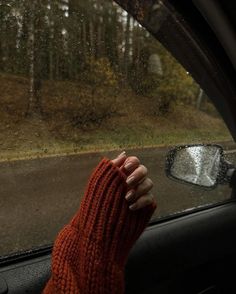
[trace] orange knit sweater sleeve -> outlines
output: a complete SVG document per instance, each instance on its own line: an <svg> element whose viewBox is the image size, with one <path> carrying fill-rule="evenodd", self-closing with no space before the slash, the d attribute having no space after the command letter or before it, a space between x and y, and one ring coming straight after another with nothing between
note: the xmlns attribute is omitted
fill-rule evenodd
<svg viewBox="0 0 236 294"><path fill-rule="evenodd" d="M42 294L61 293L70 294L74 293L87 294L120 294L125 292L124 276L125 266L128 256L130 250L146 226L156 207L155 203L137 211L131 211L125 198L127 190L126 177L110 160L104 158L99 164L93 172L87 186L85 193L78 211L69 224L65 226L59 234L54 244L52 255L52 274Z"/></svg>

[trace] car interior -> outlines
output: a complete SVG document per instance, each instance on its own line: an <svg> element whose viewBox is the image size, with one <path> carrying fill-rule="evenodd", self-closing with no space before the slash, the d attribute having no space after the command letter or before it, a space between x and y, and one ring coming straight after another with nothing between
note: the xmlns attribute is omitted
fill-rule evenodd
<svg viewBox="0 0 236 294"><path fill-rule="evenodd" d="M235 187L232 183L232 191L231 198L222 202L190 210L152 221L143 233L132 249L127 263L125 277L127 294L173 294L177 293L196 294L225 294L236 293L236 284L234 279L236 263L236 194ZM130 14L158 40L162 43L185 68L201 86L213 102L235 140L236 136L236 44L235 38L236 28L236 3L232 1L211 0L207 1L199 0L184 1L166 0L159 1L131 0L117 0L116 2ZM0 257L0 293L18 294L25 293L41 293L50 275L50 262L52 246L47 246L7 256Z"/></svg>

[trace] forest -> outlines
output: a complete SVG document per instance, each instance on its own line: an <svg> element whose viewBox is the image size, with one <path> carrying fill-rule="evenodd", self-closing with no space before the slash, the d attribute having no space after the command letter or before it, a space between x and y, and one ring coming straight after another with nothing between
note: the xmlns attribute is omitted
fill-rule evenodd
<svg viewBox="0 0 236 294"><path fill-rule="evenodd" d="M173 58L163 46L155 39L135 20L114 2L97 0L0 0L0 108L1 130L0 143L3 150L15 149L13 142L21 139L24 144L17 141L17 146L22 145L23 149L42 149L47 152L50 144L45 142L45 138L54 139L58 142L68 142L77 150L88 144L89 148L98 141L104 142L105 133L110 138L107 144L113 148L121 148L125 144L130 146L163 144L168 136L167 127L163 128L164 137L154 129L155 124L159 129L173 117L173 129L178 121L182 131L185 126L185 121L189 119L189 129L198 130L197 140L208 136L209 132L204 135L202 128L205 123L208 128L214 126L220 138L228 138L228 134L212 105L188 72ZM131 124L125 136L121 140L113 137L115 131L119 138L126 124ZM136 127L136 135L130 140L132 125L128 117ZM139 133L147 132L149 137L138 140ZM170 136L168 143L175 143L176 134L174 139ZM12 137L7 144L4 140L5 136ZM142 125L136 125L139 118L142 118ZM200 119L191 119L201 113ZM30 139L25 135L32 130ZM27 140L30 147L24 147ZM99 138L95 136L100 132ZM182 133L182 137L187 137Z"/></svg>

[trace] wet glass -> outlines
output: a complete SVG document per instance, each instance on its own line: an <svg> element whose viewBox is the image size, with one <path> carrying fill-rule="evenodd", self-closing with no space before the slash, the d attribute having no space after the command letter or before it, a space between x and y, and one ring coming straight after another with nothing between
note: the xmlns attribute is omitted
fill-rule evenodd
<svg viewBox="0 0 236 294"><path fill-rule="evenodd" d="M220 170L221 151L222 150L215 146L191 146L177 150L170 170L170 174L175 178L190 183L210 188L215 186L217 182L217 178L219 174Z"/></svg>
<svg viewBox="0 0 236 294"><path fill-rule="evenodd" d="M165 156L170 147L180 144L211 142L220 142L229 154L231 161L235 159L235 146L225 124L204 92L186 71L157 40L152 37L144 28L118 5L107 0L102 2L97 0L65 1L13 1L0 1L0 205L1 209L0 218L0 255L50 244L54 239L59 231L71 218L79 206L88 177L102 156L113 158L124 150L130 155L137 155L149 171L149 175L154 183L153 194L157 198L158 208L152 218L163 217L190 209L224 200L230 197L230 189L221 186L214 192L206 192L173 182L165 176ZM151 25L158 30L167 16L161 5L154 5L153 10L159 17L151 17Z"/></svg>

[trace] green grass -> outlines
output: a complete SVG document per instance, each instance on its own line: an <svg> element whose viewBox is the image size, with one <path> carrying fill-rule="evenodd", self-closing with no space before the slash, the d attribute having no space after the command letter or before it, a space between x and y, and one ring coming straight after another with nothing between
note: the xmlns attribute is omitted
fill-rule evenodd
<svg viewBox="0 0 236 294"><path fill-rule="evenodd" d="M175 105L170 113L165 116L158 117L151 114L153 105L151 100L146 97L137 96L129 89L122 89L117 99L117 114L107 119L98 126L92 126L83 130L73 125L70 120L70 111L75 110L79 102L77 93L89 91L89 89L77 83L67 82L45 82L42 89L43 106L47 116L40 118L28 119L24 117L24 110L27 104L27 80L23 78L1 74L0 79L0 161L29 158L42 157L85 152L95 152L102 151L163 146L192 143L233 141L225 125L219 117L199 111L192 107L184 105Z"/></svg>
<svg viewBox="0 0 236 294"><path fill-rule="evenodd" d="M133 148L140 147L163 146L173 145L181 143L182 144L190 143L209 142L226 141L230 138L224 133L215 133L204 130L187 130L189 131L182 130L174 131L176 132L167 131L162 133L158 130L143 130L137 129L135 130L122 128L112 132L107 131L103 130L99 130L95 132L86 138L81 139L82 145L80 144L77 145L78 150L97 150L101 149L105 150L114 149Z"/></svg>
<svg viewBox="0 0 236 294"><path fill-rule="evenodd" d="M144 148L170 146L181 144L218 142L229 141L229 138L224 134L217 134L213 133L211 134L203 130L173 133L169 133L156 135L146 133L142 136L129 130L126 133L123 129L121 133L120 132L112 133L104 131L98 131L90 136L82 137L80 142L75 142L59 141L55 144L50 144L46 143L29 149L23 148L2 151L0 154L0 161L11 160L48 157L62 155L93 152L99 152L117 150L126 150L134 148Z"/></svg>

